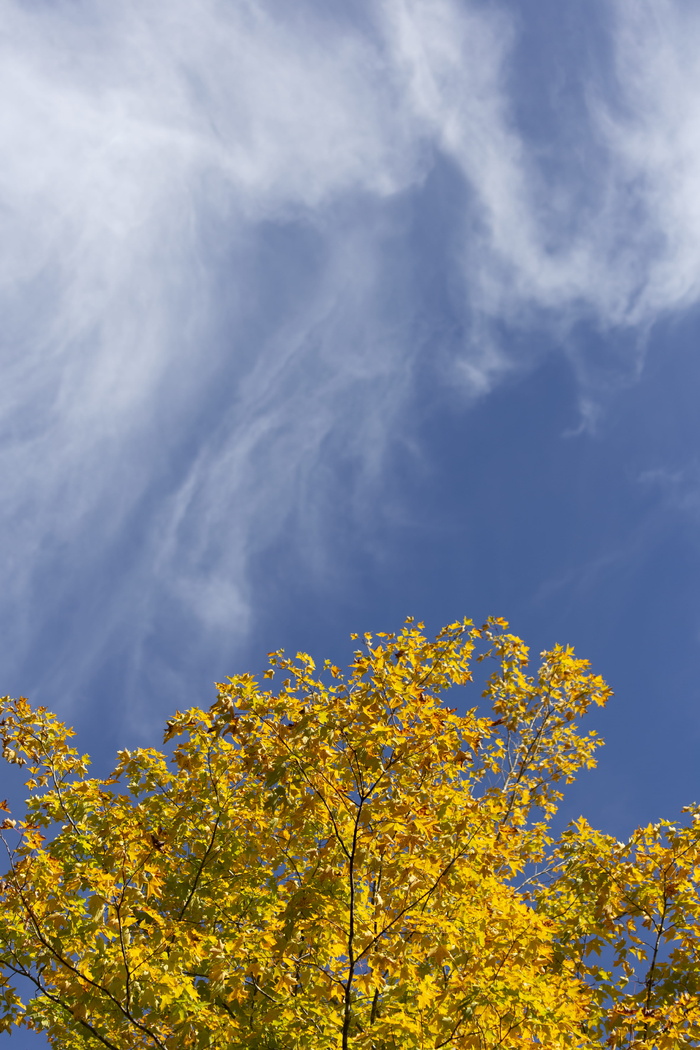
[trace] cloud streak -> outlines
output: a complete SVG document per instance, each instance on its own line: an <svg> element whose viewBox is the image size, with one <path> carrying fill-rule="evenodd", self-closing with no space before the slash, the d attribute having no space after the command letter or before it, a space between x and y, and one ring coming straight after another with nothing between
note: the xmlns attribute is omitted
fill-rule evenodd
<svg viewBox="0 0 700 1050"><path fill-rule="evenodd" d="M519 33L512 11L441 0L394 0L339 16L303 4L281 17L272 5L189 0L89 5L66 2L51 5L8 3L0 49L1 136L6 160L0 173L3 235L0 257L0 303L4 319L0 463L3 481L4 623L15 656L7 675L53 698L88 680L109 649L122 653L137 684L159 634L211 653L225 651L250 623L249 563L286 528L316 557L323 548L327 507L342 495L351 514L363 509L415 393L416 377L432 356L469 398L486 394L504 372L524 365L497 334L498 328L547 325L563 338L581 318L600 328L641 330L662 313L696 302L700 214L695 201L700 155L692 118L700 87L689 42L700 37L698 18L681 5L665 4L661 50L657 4L619 8L613 32L619 93L614 106L580 73L590 123L582 132L597 154L595 185L587 187L587 210L576 213L587 171L553 188L539 155L517 124L512 71ZM456 171L462 193L446 203L453 244L443 261L458 337L445 341L434 318L425 320L410 260L421 254L410 225L421 209L436 207L430 180L439 161ZM333 472L340 461L352 464L354 491L342 493ZM57 639L55 653L39 671L35 655L44 635Z"/></svg>

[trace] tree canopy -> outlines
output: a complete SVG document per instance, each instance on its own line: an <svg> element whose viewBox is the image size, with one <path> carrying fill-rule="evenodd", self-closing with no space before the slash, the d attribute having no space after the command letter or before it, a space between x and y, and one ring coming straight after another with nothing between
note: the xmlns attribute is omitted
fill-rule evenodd
<svg viewBox="0 0 700 1050"><path fill-rule="evenodd" d="M450 624L432 640L410 619L398 634L364 635L346 676L329 661L318 672L310 656L273 653L262 684L246 673L226 680L211 708L177 712L166 725L166 749L121 750L115 770L103 779L88 776L89 760L71 745L72 732L47 710L5 697L0 718L4 759L25 768L30 793L23 819L3 819L8 868L0 886L1 1025L40 1029L60 1048L268 1050L480 1050L529 1048L675 1048L700 1046L700 897L700 809L690 806L680 821L644 827L622 843L578 820L556 837L551 827L563 789L582 768L593 767L600 739L578 727L590 706L607 702L611 691L570 648L556 646L531 670L527 646L495 618L480 628L467 621ZM481 699L471 679L475 661L489 665ZM28 981L35 993L23 1002Z"/></svg>

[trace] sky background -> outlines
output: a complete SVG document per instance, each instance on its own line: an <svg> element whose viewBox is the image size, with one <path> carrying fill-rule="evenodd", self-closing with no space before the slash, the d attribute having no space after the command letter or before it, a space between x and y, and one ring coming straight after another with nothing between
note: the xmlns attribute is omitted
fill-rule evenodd
<svg viewBox="0 0 700 1050"><path fill-rule="evenodd" d="M347 663L351 631L396 629L410 613L435 630L456 617L504 616L536 652L557 642L572 644L615 689L614 701L590 721L608 740L597 770L572 789L564 809L620 836L700 798L698 778L700 590L700 6L690 0L517 0L490 3L467 0L119 0L5 0L0 27L0 349L1 690L46 705L75 725L99 772L106 771L118 746L155 745L173 709L212 702L215 679L263 667L266 651L280 646Z"/></svg>

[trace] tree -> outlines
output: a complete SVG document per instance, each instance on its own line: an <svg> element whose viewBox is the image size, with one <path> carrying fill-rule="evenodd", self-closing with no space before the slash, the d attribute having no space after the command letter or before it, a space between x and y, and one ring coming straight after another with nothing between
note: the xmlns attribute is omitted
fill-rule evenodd
<svg viewBox="0 0 700 1050"><path fill-rule="evenodd" d="M498 619L476 629L469 621L449 625L431 642L411 619L398 635L365 636L346 677L328 661L318 677L310 656L272 653L266 690L246 673L227 680L212 707L177 713L166 725L171 757L153 748L119 752L116 770L105 779L88 778L88 760L70 745L71 732L46 710L5 698L0 724L5 760L25 766L31 795L24 820L3 820L9 868L0 888L0 998L4 1028L18 1023L45 1030L52 1045L63 1048L297 1048L306 1050L567 1047L681 1048L700 1045L699 810L689 810L686 823L644 828L623 845L577 821L554 842L551 827L563 786L594 761L599 739L576 728L591 703L605 704L610 691L569 648L555 647L529 675L527 647ZM466 708L473 661L493 660L481 708ZM25 1006L16 988L16 977L31 981L37 993Z"/></svg>

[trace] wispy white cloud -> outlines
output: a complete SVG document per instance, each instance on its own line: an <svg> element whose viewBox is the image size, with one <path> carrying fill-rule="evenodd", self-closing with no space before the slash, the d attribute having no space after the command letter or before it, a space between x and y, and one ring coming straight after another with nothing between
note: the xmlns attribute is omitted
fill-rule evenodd
<svg viewBox="0 0 700 1050"><path fill-rule="evenodd" d="M483 394L517 361L497 337L494 322L522 325L544 317L563 334L581 316L600 326L644 326L661 312L696 301L700 212L693 190L700 168L693 116L700 85L692 58L699 22L687 7L665 2L663 30L650 5L620 6L615 35L622 108L591 92L589 135L600 151L588 213L572 219L580 185L551 186L515 119L509 65L517 37L509 9L440 0L384 0L362 27L301 6L282 14L270 4L189 0L24 5L7 3L0 45L1 215L0 306L4 320L0 463L3 479L4 617L20 667L48 622L71 613L63 680L48 666L54 692L87 677L115 637L133 664L167 608L189 609L186 632L221 647L248 622L248 560L291 521L310 547L322 548L323 501L333 497L325 478L339 449L375 478L398 417L411 398L414 369L430 342L419 330L401 255L411 247L399 204L420 192L436 155L447 157L465 183L465 208L454 213L462 244L453 280L460 282L467 335L451 363L469 395Z"/></svg>
<svg viewBox="0 0 700 1050"><path fill-rule="evenodd" d="M534 308L564 313L564 325L585 315L602 327L646 324L656 319L660 312L695 302L698 296L700 138L696 120L700 82L696 59L700 28L700 14L686 5L669 0L661 4L617 4L610 29L614 76L603 84L592 69L579 71L589 117L580 134L590 145L589 157L582 156L578 172L562 166L567 182L552 176L544 149L531 147L514 122L514 79L508 75L516 24L505 5L485 19L482 7L461 8L445 0L436 4L418 0L397 0L389 6L398 67L405 71L412 106L440 147L455 160L474 192L479 222L465 246L466 293L479 313L501 318L531 316ZM561 147L553 125L550 154ZM587 207L578 207L585 185Z"/></svg>
<svg viewBox="0 0 700 1050"><path fill-rule="evenodd" d="M620 94L615 109L599 100L595 113L615 161L613 204L626 223L611 227L621 246L637 250L636 258L627 259L630 290L629 319L635 323L655 318L660 312L696 304L700 293L700 136L697 115L700 104L700 73L697 62L697 49L700 44L700 11L693 5L664 0L659 4L644 1L634 5L616 4L616 70Z"/></svg>
<svg viewBox="0 0 700 1050"><path fill-rule="evenodd" d="M396 86L385 77L378 45L324 19L276 18L259 5L179 2L167 5L8 7L3 44L2 95L11 101L0 126L6 154L0 185L6 219L1 291L7 326L3 458L7 611L16 653L34 646L43 621L81 595L85 609L74 608L65 683L82 679L116 634L134 649L173 596L189 607L192 627L229 636L246 623L246 559L293 513L301 492L313 497L312 473L327 437L342 427L351 445L378 446L401 383L386 381L404 349L392 340L375 293L384 219L376 208L354 223L334 210L343 197L380 201L419 178L426 161L410 122L396 121ZM275 224L310 228L318 271L293 301L273 302L266 288L269 273L250 273L262 233ZM133 537L102 601L85 597L93 577L115 560L126 535ZM40 597L35 590L49 577L53 585ZM78 642L88 626L88 645Z"/></svg>

